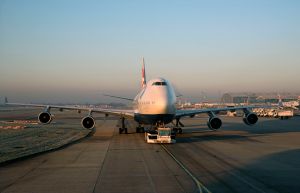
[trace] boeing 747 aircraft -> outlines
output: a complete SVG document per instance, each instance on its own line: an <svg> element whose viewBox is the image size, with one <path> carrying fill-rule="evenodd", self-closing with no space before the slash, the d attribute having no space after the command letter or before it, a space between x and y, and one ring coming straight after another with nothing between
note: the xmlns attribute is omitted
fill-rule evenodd
<svg viewBox="0 0 300 193"><path fill-rule="evenodd" d="M229 111L242 110L244 114L243 120L246 125L254 125L258 120L257 115L250 110L251 106L216 108L201 109L193 110L176 110L176 96L170 82L163 78L157 78L146 82L144 58L142 64L142 73L141 90L134 99L124 98L128 100L132 100L133 104L133 110L114 110L110 109L88 108L65 106L38 104L8 103L6 99L6 104L12 105L16 105L38 107L45 108L38 116L39 123L48 124L52 121L52 116L50 112L51 109L57 109L61 110L65 109L69 110L86 111L88 116L83 117L81 121L82 126L87 129L93 129L95 126L95 121L93 117L93 113L101 113L107 116L110 115L119 116L122 121L121 127L119 129L120 133L124 132L127 133L127 129L125 123L125 119L132 119L138 123L137 132L143 132L144 130L143 125L151 125L154 129L158 127L163 127L174 120L176 121L173 130L181 133L183 124L180 122L180 118L189 116L192 117L198 114L206 113L209 117L207 124L210 129L215 130L219 129L222 125L222 122L220 118L216 116L217 112L224 111ZM122 98L121 96L116 98Z"/></svg>

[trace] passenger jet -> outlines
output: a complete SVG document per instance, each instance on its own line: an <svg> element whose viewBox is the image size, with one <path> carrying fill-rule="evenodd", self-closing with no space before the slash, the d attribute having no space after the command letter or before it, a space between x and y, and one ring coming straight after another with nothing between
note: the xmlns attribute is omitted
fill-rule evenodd
<svg viewBox="0 0 300 193"><path fill-rule="evenodd" d="M142 71L141 90L134 99L130 99L121 97L116 97L128 100L132 100L133 104L133 110L117 110L109 109L87 108L72 106L65 106L38 104L8 103L6 98L6 104L10 105L14 105L38 107L45 108L38 116L39 122L43 124L49 124L53 118L50 112L51 109L68 110L77 110L78 112L85 111L87 112L87 116L83 117L81 121L82 126L86 129L93 129L95 126L95 121L93 117L93 113L101 113L107 116L112 115L120 117L122 123L118 133L127 132L127 127L126 129L125 119L130 119L135 121L139 124L135 132L144 132L144 125L151 125L153 129L160 127L165 127L165 125L175 120L175 125L172 130L181 133L184 125L179 121L183 117L193 117L197 114L207 114L209 117L207 124L210 129L215 130L219 129L222 125L222 120L215 115L221 111L229 111L242 110L244 114L243 120L246 125L254 125L258 120L257 115L250 110L255 107L248 106L236 107L214 108L190 110L180 110L176 109L176 96L173 88L169 81L163 78L156 78L146 82L144 58L142 61Z"/></svg>

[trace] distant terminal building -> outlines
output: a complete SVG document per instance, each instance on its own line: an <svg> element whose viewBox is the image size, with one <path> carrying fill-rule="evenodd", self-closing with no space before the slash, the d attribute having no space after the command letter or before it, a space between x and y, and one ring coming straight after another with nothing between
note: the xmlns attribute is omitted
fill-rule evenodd
<svg viewBox="0 0 300 193"><path fill-rule="evenodd" d="M278 103L279 99L279 96L284 102L300 100L300 93L225 93L221 98L221 102L224 103Z"/></svg>

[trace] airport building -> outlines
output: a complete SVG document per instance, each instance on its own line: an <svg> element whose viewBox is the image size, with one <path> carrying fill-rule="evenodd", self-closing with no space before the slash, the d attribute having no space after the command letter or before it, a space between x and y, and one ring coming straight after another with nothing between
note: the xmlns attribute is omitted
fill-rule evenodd
<svg viewBox="0 0 300 193"><path fill-rule="evenodd" d="M284 102L300 100L300 93L225 93L221 98L221 102L224 103L270 103L278 103L279 99L279 95L281 97Z"/></svg>

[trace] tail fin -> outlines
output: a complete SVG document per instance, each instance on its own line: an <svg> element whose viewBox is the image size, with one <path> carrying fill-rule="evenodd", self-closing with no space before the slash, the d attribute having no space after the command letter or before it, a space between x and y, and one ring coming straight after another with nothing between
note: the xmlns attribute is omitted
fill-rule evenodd
<svg viewBox="0 0 300 193"><path fill-rule="evenodd" d="M144 56L142 59L142 73L141 86L143 89L146 85L146 80L145 67Z"/></svg>
<svg viewBox="0 0 300 193"><path fill-rule="evenodd" d="M250 98L249 94L246 101L246 105L249 105L250 103Z"/></svg>
<svg viewBox="0 0 300 193"><path fill-rule="evenodd" d="M283 107L283 104L282 99L280 94L278 94L278 105L279 107Z"/></svg>
<svg viewBox="0 0 300 193"><path fill-rule="evenodd" d="M8 102L8 100L6 96L2 97L1 95L0 97L0 105L6 105Z"/></svg>

